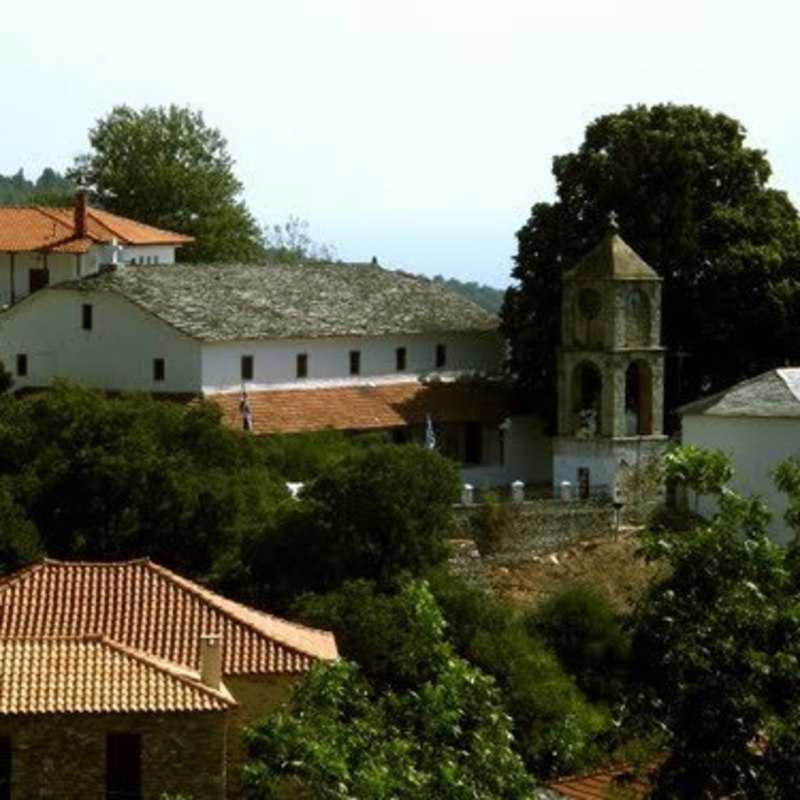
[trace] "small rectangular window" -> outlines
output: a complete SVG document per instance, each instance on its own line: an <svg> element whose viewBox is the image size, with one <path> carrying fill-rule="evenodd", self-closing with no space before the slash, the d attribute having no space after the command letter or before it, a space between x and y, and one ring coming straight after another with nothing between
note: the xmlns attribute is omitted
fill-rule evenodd
<svg viewBox="0 0 800 800"><path fill-rule="evenodd" d="M361 354L359 350L354 350L349 352L349 361L350 375L359 375L361 370Z"/></svg>
<svg viewBox="0 0 800 800"><path fill-rule="evenodd" d="M405 347L398 347L396 350L396 371L400 372L406 370L407 360L407 352Z"/></svg>
<svg viewBox="0 0 800 800"><path fill-rule="evenodd" d="M28 372L28 359L27 354L17 354L16 361L16 373L18 377L23 377L27 376Z"/></svg>
<svg viewBox="0 0 800 800"><path fill-rule="evenodd" d="M442 368L446 366L447 360L447 352L445 344L438 344L436 347L435 360L435 364L436 368Z"/></svg>
<svg viewBox="0 0 800 800"><path fill-rule="evenodd" d="M155 264L159 264L160 261L160 257L157 255L156 254L153 258L153 263Z"/></svg>
<svg viewBox="0 0 800 800"><path fill-rule="evenodd" d="M251 355L245 355L241 357L241 380L253 380L254 370L254 357Z"/></svg>
<svg viewBox="0 0 800 800"><path fill-rule="evenodd" d="M300 379L308 377L308 355L304 353L300 354L297 354L296 363L296 377Z"/></svg>
<svg viewBox="0 0 800 800"><path fill-rule="evenodd" d="M10 800L11 796L12 766L12 743L9 737L2 736L0 739L0 800Z"/></svg>
<svg viewBox="0 0 800 800"><path fill-rule="evenodd" d="M153 361L153 381L165 381L165 358L155 358Z"/></svg>
<svg viewBox="0 0 800 800"><path fill-rule="evenodd" d="M90 304L84 304L82 307L82 326L83 330L92 330L93 326L93 306Z"/></svg>
<svg viewBox="0 0 800 800"><path fill-rule="evenodd" d="M108 734L106 742L106 800L141 800L141 736L137 734L124 734Z"/></svg>
<svg viewBox="0 0 800 800"><path fill-rule="evenodd" d="M468 422L465 424L464 439L464 463L475 465L482 463L482 427L480 422Z"/></svg>

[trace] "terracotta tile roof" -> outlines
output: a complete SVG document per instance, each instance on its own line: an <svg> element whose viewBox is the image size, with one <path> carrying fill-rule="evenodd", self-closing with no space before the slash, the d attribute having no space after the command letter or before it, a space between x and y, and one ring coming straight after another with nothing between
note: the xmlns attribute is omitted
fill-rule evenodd
<svg viewBox="0 0 800 800"><path fill-rule="evenodd" d="M289 433L328 429L345 430L383 429L424 423L428 413L435 423L446 422L481 421L497 425L505 415L505 392L485 385L455 382L427 384L416 381L382 385L367 385L332 388L258 391L248 393L248 400L253 416L254 433L258 434ZM207 398L222 408L224 422L231 427L242 429L239 392L226 394L212 395Z"/></svg>
<svg viewBox="0 0 800 800"><path fill-rule="evenodd" d="M0 583L0 638L101 635L153 657L194 670L199 668L199 638L206 633L222 635L223 674L273 674L298 673L308 670L315 661L336 659L337 653L334 635L295 624L236 603L145 559L127 562L94 563L46 561L16 573Z"/></svg>
<svg viewBox="0 0 800 800"><path fill-rule="evenodd" d="M646 780L636 777L624 770L598 772L584 776L563 778L548 784L548 789L555 793L556 797L568 798L572 800L643 800L649 796L650 788Z"/></svg>
<svg viewBox="0 0 800 800"><path fill-rule="evenodd" d="M198 676L189 674L99 636L0 640L0 714L98 713L198 711L223 711L236 703L225 689L214 690L201 683Z"/></svg>
<svg viewBox="0 0 800 800"><path fill-rule="evenodd" d="M162 230L94 208L87 208L87 221L86 238L75 239L74 212L72 208L18 207L0 207L0 252L22 252L39 251L85 253L93 243L109 243L115 238L122 244L137 245L149 245L162 244L178 246L193 241L192 237Z"/></svg>

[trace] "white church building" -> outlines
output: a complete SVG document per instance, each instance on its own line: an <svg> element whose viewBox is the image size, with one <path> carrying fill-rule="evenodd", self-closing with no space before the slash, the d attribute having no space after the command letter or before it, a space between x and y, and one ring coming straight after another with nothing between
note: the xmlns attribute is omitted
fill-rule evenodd
<svg viewBox="0 0 800 800"><path fill-rule="evenodd" d="M225 423L261 435L319 430L383 431L394 440L423 439L430 419L439 449L461 463L463 479L479 486L508 484L512 479L543 486L569 482L603 489L613 486L617 469L659 452L664 440L661 431L662 350L660 346L660 279L612 230L565 278L559 373L559 435L550 437L524 402L513 403L502 377L506 349L497 318L464 298L424 278L367 264L174 264L175 249L191 239L89 208L80 195L73 210L0 209L0 351L0 359L12 373L16 391L44 388L60 377L108 391L141 391L183 399L206 398L220 405Z"/></svg>

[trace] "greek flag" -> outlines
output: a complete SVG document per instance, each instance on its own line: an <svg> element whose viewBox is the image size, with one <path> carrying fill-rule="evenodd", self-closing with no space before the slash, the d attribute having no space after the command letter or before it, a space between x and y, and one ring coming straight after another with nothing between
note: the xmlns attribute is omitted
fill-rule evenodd
<svg viewBox="0 0 800 800"><path fill-rule="evenodd" d="M432 450L436 449L436 436L431 416L427 413L426 417L425 440L425 447Z"/></svg>

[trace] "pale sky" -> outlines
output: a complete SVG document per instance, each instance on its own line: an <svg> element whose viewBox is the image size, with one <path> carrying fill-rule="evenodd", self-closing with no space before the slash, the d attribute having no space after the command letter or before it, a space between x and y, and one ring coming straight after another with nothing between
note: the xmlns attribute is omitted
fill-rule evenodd
<svg viewBox="0 0 800 800"><path fill-rule="evenodd" d="M591 119L636 103L696 103L738 118L748 128L751 144L766 149L774 169L773 183L800 202L799 5L788 0L661 0L552 0L392 0L44 0L22 3L0 0L0 174L23 168L33 178L47 165L63 171L88 144L87 129L115 105L191 104L226 135L250 207L262 223L282 222L292 213L308 220L313 239L334 245L340 259L365 260L376 254L381 263L431 275L438 273L503 286L508 283L516 231L525 221L532 203L553 198L552 156L577 148Z"/></svg>

